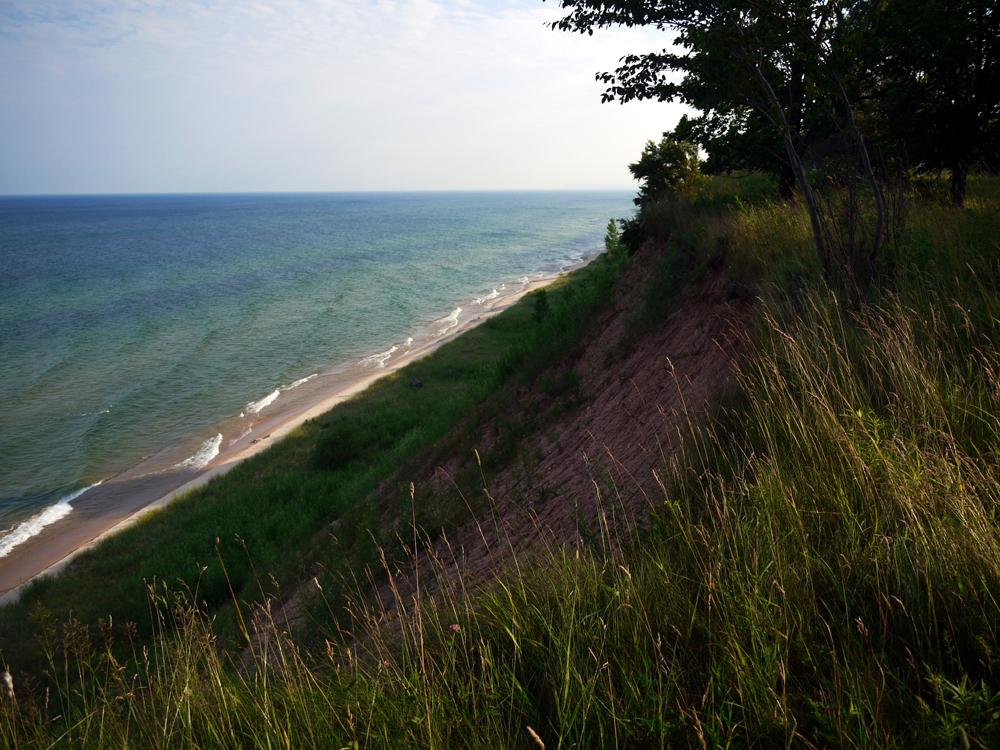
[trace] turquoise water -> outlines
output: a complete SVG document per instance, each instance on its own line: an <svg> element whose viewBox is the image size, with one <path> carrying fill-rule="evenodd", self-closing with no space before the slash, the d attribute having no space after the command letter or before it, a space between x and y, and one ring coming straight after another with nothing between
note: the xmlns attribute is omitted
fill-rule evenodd
<svg viewBox="0 0 1000 750"><path fill-rule="evenodd" d="M80 488L114 475L173 445L197 444L224 422L284 386L343 363L356 362L430 331L458 307L468 310L477 300L535 273L550 273L600 249L607 219L631 214L631 195L625 192L211 195L0 198L0 547L6 530Z"/></svg>

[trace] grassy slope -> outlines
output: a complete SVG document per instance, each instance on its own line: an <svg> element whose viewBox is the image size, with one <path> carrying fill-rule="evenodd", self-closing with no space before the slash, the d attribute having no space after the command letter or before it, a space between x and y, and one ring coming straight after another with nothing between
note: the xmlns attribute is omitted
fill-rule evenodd
<svg viewBox="0 0 1000 750"><path fill-rule="evenodd" d="M401 630L356 610L361 637L307 657L277 630L254 650L256 670L234 670L210 636L211 622L182 598L157 602L175 637L160 638L151 657L120 666L109 649L82 647L71 629L59 647L72 657L57 711L40 721L29 707L4 714L7 739L50 741L60 735L81 744L156 746L333 746L538 747L608 746L769 745L876 747L993 747L1000 744L1000 525L1000 355L1000 181L973 181L965 211L926 201L913 203L908 232L896 247L895 283L863 303L849 303L819 284L803 215L784 205L660 207L686 265L723 251L740 279L754 278L766 301L740 379L740 391L715 422L692 430L687 449L663 467L663 494L654 530L642 543L611 553L598 549L552 552L541 567L513 570L487 592L470 596L458 580L431 605L399 601ZM643 317L655 316L656 288L670 288L670 264L652 278Z"/></svg>
<svg viewBox="0 0 1000 750"><path fill-rule="evenodd" d="M604 304L618 269L601 257L545 291L549 311L539 320L535 310L538 292L399 372L382 379L358 397L309 422L272 447L76 559L60 576L40 579L25 592L18 604L0 609L0 660L26 666L38 655L29 647L40 614L60 622L71 614L83 623L96 623L99 618L136 623L139 636L148 633L154 621L148 605L146 584L155 581L196 589L199 601L212 611L230 602L232 589L243 599L259 597L261 580L297 581L315 557L315 547L324 546L324 562L331 567L355 571L376 559L376 545L390 542L395 531L379 521L396 510L364 502L373 489L463 420L489 415L489 398L571 349L596 311ZM339 520L337 549L313 543L321 528ZM446 520L456 509L438 502L433 506L434 520ZM413 388L411 379L419 379L421 387Z"/></svg>

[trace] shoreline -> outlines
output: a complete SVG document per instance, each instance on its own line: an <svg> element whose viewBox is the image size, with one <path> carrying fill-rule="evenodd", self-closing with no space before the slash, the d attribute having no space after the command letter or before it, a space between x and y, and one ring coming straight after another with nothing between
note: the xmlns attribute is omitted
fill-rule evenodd
<svg viewBox="0 0 1000 750"><path fill-rule="evenodd" d="M80 497L81 512L60 520L18 545L0 565L0 606L16 602L25 588L40 578L56 575L80 555L182 497L187 495L284 438L307 421L314 419L358 395L380 379L397 372L492 317L511 307L527 295L590 263L602 253L596 251L537 278L521 277L525 280L521 288L502 295L479 298L472 303L478 306L469 318L458 322L458 310L427 325L428 333L443 321L454 322L454 326L444 330L395 357L387 364L377 365L369 372L345 373L334 369L324 375L342 375L330 384L319 388L294 408L272 416L262 416L204 465L192 470L175 463L172 470L142 473L142 464L89 488ZM353 366L364 366L365 358Z"/></svg>

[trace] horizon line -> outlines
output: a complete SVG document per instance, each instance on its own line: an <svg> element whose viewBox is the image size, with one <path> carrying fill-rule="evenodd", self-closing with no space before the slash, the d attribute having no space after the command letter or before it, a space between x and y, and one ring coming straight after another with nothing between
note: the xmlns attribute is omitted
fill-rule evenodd
<svg viewBox="0 0 1000 750"><path fill-rule="evenodd" d="M595 186L589 187L515 188L456 188L378 189L295 190L195 191L186 191L74 192L0 193L0 199L13 198L109 197L201 196L302 195L355 194L397 194L490 193L564 192L633 191L637 189L633 186Z"/></svg>

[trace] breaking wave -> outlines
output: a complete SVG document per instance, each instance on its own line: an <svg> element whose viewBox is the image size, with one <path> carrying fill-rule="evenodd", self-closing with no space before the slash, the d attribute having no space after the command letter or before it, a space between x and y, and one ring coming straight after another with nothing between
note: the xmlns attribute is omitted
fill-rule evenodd
<svg viewBox="0 0 1000 750"><path fill-rule="evenodd" d="M260 413L265 408L275 401L279 396L281 392L280 388L273 391L266 396L259 400L248 403L246 407L246 412L256 415Z"/></svg>
<svg viewBox="0 0 1000 750"><path fill-rule="evenodd" d="M319 372L315 372L311 375L307 375L303 378L300 378L290 385L286 385L284 388L280 389L284 391L289 391L293 388L297 388L301 385L303 385L313 379L319 377Z"/></svg>
<svg viewBox="0 0 1000 750"><path fill-rule="evenodd" d="M440 321L445 324L439 331L439 335L444 335L449 331L458 326L458 318L462 311L462 307L457 307L450 315Z"/></svg>
<svg viewBox="0 0 1000 750"><path fill-rule="evenodd" d="M280 389L286 391L291 390L300 386L308 382L317 377L318 377L318 373L314 373L310 375L296 380L289 385Z"/></svg>
<svg viewBox="0 0 1000 750"><path fill-rule="evenodd" d="M14 548L40 533L43 529L68 515L72 510L71 502L89 490L102 483L98 482L73 492L12 528L7 534L0 538L0 558L4 557L10 553Z"/></svg>
<svg viewBox="0 0 1000 750"><path fill-rule="evenodd" d="M223 438L222 434L220 433L214 437L209 439L204 442L195 454L176 465L177 468L182 468L201 469L209 463L219 454Z"/></svg>
<svg viewBox="0 0 1000 750"><path fill-rule="evenodd" d="M394 345L391 348L385 351L368 356L362 359L359 364L362 366L369 367L384 368L386 363L393 353L398 350L398 346Z"/></svg>
<svg viewBox="0 0 1000 750"><path fill-rule="evenodd" d="M93 412L87 412L81 413L77 416L85 416L104 415L110 413L112 407L108 405L108 407L102 410Z"/></svg>

